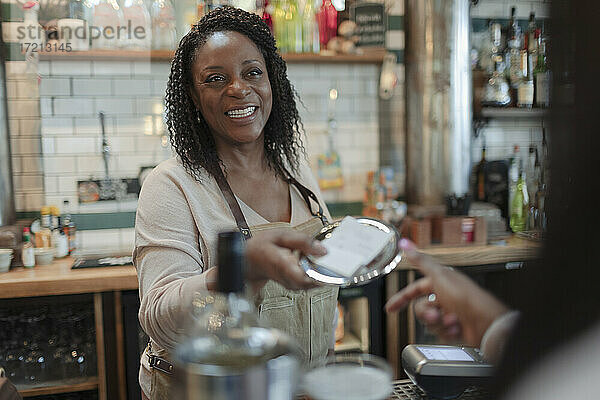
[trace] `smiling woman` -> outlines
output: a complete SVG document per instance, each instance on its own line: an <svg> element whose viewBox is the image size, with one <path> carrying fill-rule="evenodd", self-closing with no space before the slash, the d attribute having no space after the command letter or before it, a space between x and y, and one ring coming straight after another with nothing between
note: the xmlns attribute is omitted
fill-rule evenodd
<svg viewBox="0 0 600 400"><path fill-rule="evenodd" d="M329 214L305 158L300 135L300 122L292 88L287 76L285 63L279 54L269 29L259 16L231 7L222 7L208 14L182 39L174 57L166 93L166 117L172 144L178 156L162 163L148 175L140 193L136 218L136 244L133 257L138 273L141 303L139 317L141 325L152 340L141 359L140 382L144 396L151 399L167 399L170 379L167 369L156 366L168 366L171 352L178 343L184 322L188 318L193 294L200 290L215 290L216 272L216 240L219 232L238 228L246 239L249 268L246 277L253 291L260 318L272 327L282 330L297 340L306 362L323 359L334 344L334 317L337 301L337 288L319 286L307 277L299 266L297 254L289 250L297 249L309 254L319 254L319 249L311 244L311 238L328 222Z"/></svg>
<svg viewBox="0 0 600 400"><path fill-rule="evenodd" d="M212 132L217 148L225 146L235 146L239 144L256 142L261 136L269 118L272 106L272 94L265 61L259 50L249 38L237 32L217 32L212 35L196 55L192 68L193 86L191 93L195 105L205 119Z"/></svg>

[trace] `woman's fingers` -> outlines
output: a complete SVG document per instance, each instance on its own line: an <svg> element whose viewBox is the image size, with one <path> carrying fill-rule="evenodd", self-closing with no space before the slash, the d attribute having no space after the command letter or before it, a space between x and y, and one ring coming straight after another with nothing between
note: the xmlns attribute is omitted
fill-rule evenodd
<svg viewBox="0 0 600 400"><path fill-rule="evenodd" d="M407 286L388 300L385 306L386 312L393 312L398 311L407 306L410 301L427 294L431 293L432 289L431 279L429 277L425 277L418 280Z"/></svg>
<svg viewBox="0 0 600 400"><path fill-rule="evenodd" d="M309 278L299 266L297 257L288 249L275 243L282 243L270 235L263 236L260 238L256 237L247 242L246 254L249 262L248 278L251 280L259 280L270 279L278 282L287 288L292 290L301 289L305 289L317 286L317 282Z"/></svg>
<svg viewBox="0 0 600 400"><path fill-rule="evenodd" d="M298 250L303 253L319 256L325 255L328 251L326 249L320 242L313 240L310 236L291 230L280 230L272 232L275 235L274 244L292 250Z"/></svg>

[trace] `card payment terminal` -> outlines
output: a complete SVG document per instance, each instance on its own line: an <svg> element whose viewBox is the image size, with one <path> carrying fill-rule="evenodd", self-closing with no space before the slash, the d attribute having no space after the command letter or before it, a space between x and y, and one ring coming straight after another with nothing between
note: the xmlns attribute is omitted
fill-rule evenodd
<svg viewBox="0 0 600 400"><path fill-rule="evenodd" d="M486 385L494 372L493 366L484 360L478 349L467 347L439 345L421 345L415 344L406 346L402 353L402 364L405 371L411 380L431 397L439 399L451 399L459 396L468 387L472 385Z"/></svg>

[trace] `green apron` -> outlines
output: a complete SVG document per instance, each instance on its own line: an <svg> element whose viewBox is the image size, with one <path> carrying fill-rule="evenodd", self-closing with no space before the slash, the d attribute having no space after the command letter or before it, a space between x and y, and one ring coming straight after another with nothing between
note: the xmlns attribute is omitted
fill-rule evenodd
<svg viewBox="0 0 600 400"><path fill-rule="evenodd" d="M305 364L324 359L327 355L331 343L333 343L334 328L333 324L337 303L338 288L329 286L297 291L289 290L274 281L268 281L254 298L257 307L260 321L267 326L281 330L297 340L301 349ZM234 195L223 174L215 178L244 238L250 238L252 233L274 229L291 228L314 237L328 222L315 194L288 174L288 182L296 186L314 217L305 222L293 227L289 223L277 222L249 227ZM169 400L170 375L158 369L144 365L151 373L151 393L147 394L149 400ZM147 364L147 355L153 355L169 361L169 354L165 351L152 350L150 342L142 356L142 363ZM318 211L313 211L310 199L318 205Z"/></svg>

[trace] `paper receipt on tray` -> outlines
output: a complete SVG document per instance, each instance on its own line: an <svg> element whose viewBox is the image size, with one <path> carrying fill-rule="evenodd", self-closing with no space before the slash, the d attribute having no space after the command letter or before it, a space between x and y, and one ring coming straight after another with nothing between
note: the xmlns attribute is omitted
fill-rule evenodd
<svg viewBox="0 0 600 400"><path fill-rule="evenodd" d="M362 266L367 264L372 260L380 253L391 238L392 233L387 233L371 226L361 224L355 218L348 216L343 219L337 228L333 230L330 237L323 240L321 244L326 247L328 253L321 257L310 257L314 262L331 271L345 277L351 277Z"/></svg>

